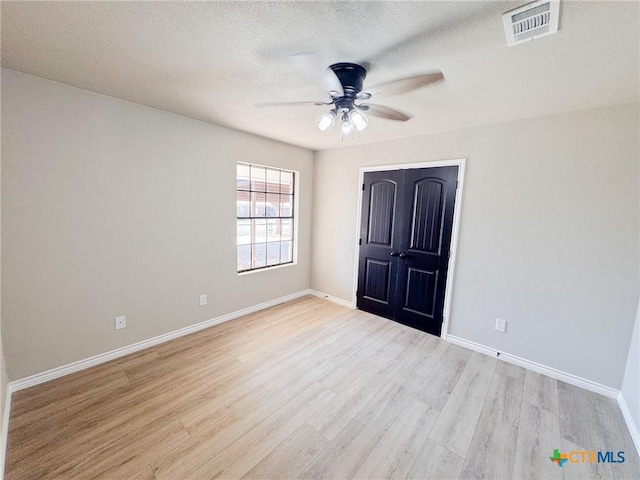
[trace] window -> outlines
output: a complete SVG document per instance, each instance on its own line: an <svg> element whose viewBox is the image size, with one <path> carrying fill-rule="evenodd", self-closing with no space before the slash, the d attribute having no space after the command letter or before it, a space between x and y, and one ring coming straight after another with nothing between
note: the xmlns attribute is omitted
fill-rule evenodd
<svg viewBox="0 0 640 480"><path fill-rule="evenodd" d="M295 173L291 171L243 163L237 163L237 272L245 272L284 264L293 263L294 233L294 199Z"/></svg>

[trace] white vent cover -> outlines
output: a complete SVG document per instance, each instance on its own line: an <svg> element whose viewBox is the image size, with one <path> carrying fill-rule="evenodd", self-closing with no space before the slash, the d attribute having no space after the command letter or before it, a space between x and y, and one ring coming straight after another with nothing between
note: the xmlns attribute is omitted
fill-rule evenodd
<svg viewBox="0 0 640 480"><path fill-rule="evenodd" d="M558 32L559 14L559 0L534 1L533 2L510 11L503 14L503 22L506 35L507 41L509 47L547 35Z"/></svg>

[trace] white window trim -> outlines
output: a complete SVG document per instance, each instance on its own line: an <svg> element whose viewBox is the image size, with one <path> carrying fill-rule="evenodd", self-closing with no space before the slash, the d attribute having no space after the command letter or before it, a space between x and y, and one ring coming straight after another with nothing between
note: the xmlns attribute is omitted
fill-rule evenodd
<svg viewBox="0 0 640 480"><path fill-rule="evenodd" d="M244 161L237 161L236 165L240 163L262 167L289 171L294 173L294 194L293 217L293 243L292 262L238 272L237 269L237 237L236 240L236 273L238 277L242 276L265 272L283 268L296 266L298 262L299 215L300 179L300 171L288 168ZM236 230L237 228L237 215L236 213ZM237 172L236 177L237 180Z"/></svg>

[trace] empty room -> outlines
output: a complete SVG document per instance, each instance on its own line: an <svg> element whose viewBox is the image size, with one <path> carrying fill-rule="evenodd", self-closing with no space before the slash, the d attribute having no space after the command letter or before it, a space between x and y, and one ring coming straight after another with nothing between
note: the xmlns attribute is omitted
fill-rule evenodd
<svg viewBox="0 0 640 480"><path fill-rule="evenodd" d="M0 479L198 480L203 479L639 479L640 467L640 1L317 1L1 1L0 157Z"/></svg>

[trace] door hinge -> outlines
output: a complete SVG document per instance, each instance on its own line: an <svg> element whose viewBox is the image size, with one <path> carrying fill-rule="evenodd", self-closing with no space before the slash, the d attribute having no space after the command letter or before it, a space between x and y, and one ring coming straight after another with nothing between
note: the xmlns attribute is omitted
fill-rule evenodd
<svg viewBox="0 0 640 480"><path fill-rule="evenodd" d="M365 185L363 182L362 187L362 191L366 190L365 189Z"/></svg>
<svg viewBox="0 0 640 480"><path fill-rule="evenodd" d="M362 239L359 239L359 245L362 245Z"/></svg>

